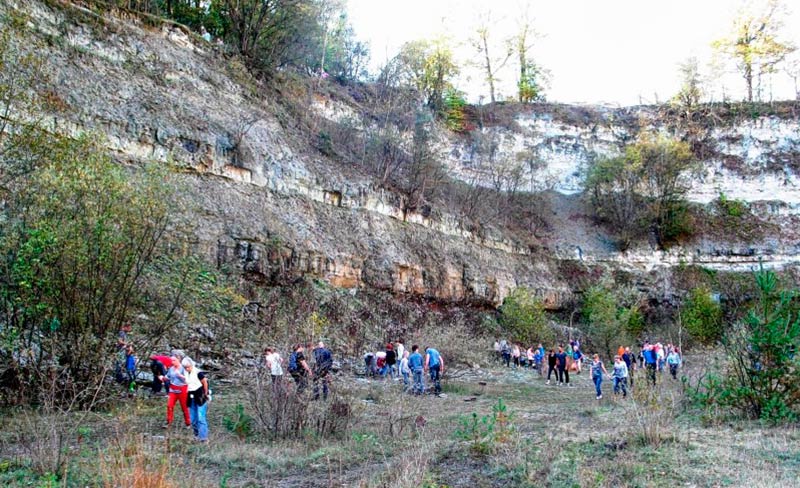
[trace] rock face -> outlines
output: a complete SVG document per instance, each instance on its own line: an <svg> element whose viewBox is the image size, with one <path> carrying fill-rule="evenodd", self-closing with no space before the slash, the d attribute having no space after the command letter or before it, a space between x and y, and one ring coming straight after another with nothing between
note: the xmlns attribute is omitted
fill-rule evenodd
<svg viewBox="0 0 800 488"><path fill-rule="evenodd" d="M346 172L303 144L280 120L281 112L239 66L214 52L212 46L173 27L152 28L114 18L87 21L70 8L54 10L38 2L0 5L0 10L23 8L30 17L28 35L44 44L38 51L51 69L54 95L63 101L65 109L48 117L51 129L68 134L95 132L122 162L154 161L173 165L182 174L175 229L189 239L197 253L220 266L235 266L253 283L278 282L309 275L343 288L370 287L445 301L498 305L514 286L530 286L554 309L570 296L570 289L557 272L559 259L592 260L636 268L674 265L689 259L713 258L712 242L699 251L687 248L664 256L643 249L621 256L602 243L608 239L588 222L576 222L579 232L544 243L535 251L496 231L475 232L445 210L433 216L404 211L396 195L377 188L368 176ZM708 162L708 173L693 189L692 198L706 202L721 192L750 201L779 200L765 212L792 216L800 204L796 173L800 126L796 119L763 117L713 134L719 142L717 157ZM497 160L512 160L521 152L533 154L537 162L526 173L532 189L550 188L567 195L581 192L581 167L595 154L613 154L632 136L627 125L615 122L623 114L607 109L592 109L598 122L568 123L549 113L516 114L514 129L491 128L484 131L499 141ZM448 155L445 162L454 177L475 182L473 151L462 140L443 133L441 139ZM333 120L354 114L346 105L318 98L308 107L320 116ZM794 242L777 242L781 261L794 262L798 253ZM751 262L760 251L744 256ZM732 158L743 164L731 169Z"/></svg>

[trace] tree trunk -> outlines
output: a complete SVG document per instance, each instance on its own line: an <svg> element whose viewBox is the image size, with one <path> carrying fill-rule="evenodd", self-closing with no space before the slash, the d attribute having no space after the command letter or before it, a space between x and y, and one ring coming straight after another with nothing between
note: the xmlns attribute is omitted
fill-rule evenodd
<svg viewBox="0 0 800 488"><path fill-rule="evenodd" d="M746 82L747 88L747 101L752 104L753 100L753 71L751 62L746 62L744 68L744 77Z"/></svg>
<svg viewBox="0 0 800 488"><path fill-rule="evenodd" d="M490 99L493 104L495 101L495 95L494 78L493 76L491 62L489 54L488 45L487 35L483 35L481 38L483 45L485 60L485 67L487 74L487 80L489 84L490 92Z"/></svg>

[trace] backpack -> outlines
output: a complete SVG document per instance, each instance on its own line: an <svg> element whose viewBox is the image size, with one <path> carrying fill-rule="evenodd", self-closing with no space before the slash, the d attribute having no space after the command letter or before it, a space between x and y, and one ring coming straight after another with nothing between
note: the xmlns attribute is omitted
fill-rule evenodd
<svg viewBox="0 0 800 488"><path fill-rule="evenodd" d="M288 369L290 373L298 371L297 357L297 353L293 352L290 356L289 360Z"/></svg>

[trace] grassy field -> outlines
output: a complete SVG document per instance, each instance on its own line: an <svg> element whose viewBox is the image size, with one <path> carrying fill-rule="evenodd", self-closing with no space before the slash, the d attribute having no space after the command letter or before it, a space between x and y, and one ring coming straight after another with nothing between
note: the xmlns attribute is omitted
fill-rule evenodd
<svg viewBox="0 0 800 488"><path fill-rule="evenodd" d="M795 428L769 428L752 423L729 423L708 426L683 409L680 382L665 378L658 389L639 388L629 399L613 398L610 381L604 381L604 399L597 401L588 374L571 375L575 388L549 386L534 372L495 367L467 371L445 383L445 398L405 396L398 382L364 379L343 372L335 379L334 388L350 402L352 425L335 438L320 438L311 432L299 439L271 439L243 425L237 407L243 404L246 417L252 414L243 387L219 384L209 410L211 441L208 445L195 444L190 431L182 427L162 430L165 398L149 398L143 390L136 398L122 398L111 412L89 416L57 447L58 427L70 422L63 416L47 417L27 412L9 412L2 417L0 480L1 486L284 486L288 487L385 486L465 487L526 486L583 487L626 486L795 486L800 478L800 432ZM42 474L57 451L65 453L66 475L59 478Z"/></svg>

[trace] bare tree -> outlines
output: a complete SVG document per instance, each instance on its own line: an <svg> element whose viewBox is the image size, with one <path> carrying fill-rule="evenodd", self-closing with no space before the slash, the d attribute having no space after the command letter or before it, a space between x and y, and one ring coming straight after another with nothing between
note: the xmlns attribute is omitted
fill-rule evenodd
<svg viewBox="0 0 800 488"><path fill-rule="evenodd" d="M501 70L502 70L514 53L514 49L510 40L504 40L496 41L494 34L497 27L497 22L492 20L491 15L491 11L484 11L479 17L475 35L471 41L472 45L483 58L481 62L481 66L486 81L489 87L490 100L493 104L496 100L496 84L499 80L497 74Z"/></svg>

